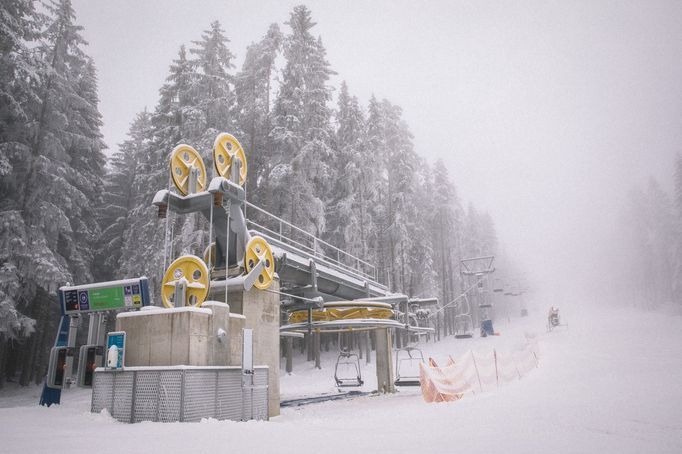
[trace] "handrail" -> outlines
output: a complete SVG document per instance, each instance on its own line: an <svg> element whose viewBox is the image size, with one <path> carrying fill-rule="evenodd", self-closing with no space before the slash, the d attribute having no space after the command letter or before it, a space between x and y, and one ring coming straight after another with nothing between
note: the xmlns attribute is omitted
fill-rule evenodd
<svg viewBox="0 0 682 454"><path fill-rule="evenodd" d="M303 257L317 259L321 263L337 271L344 273L361 281L365 280L369 280L372 284L381 286L383 285L372 279L372 276L360 270L353 269L343 265L337 265L329 261L323 256L315 256L292 245L281 242L276 238L270 236L259 231L254 230L250 233L257 233L263 236L266 240L271 241L273 245L277 246L279 242L286 247L291 252L301 254Z"/></svg>
<svg viewBox="0 0 682 454"><path fill-rule="evenodd" d="M277 222L279 231L274 230L249 219L246 221L259 229L265 230L274 236L284 243L289 243L305 250L314 257L322 258L346 270L351 270L357 273L376 282L377 278L377 271L374 265L335 246L321 239L301 228L247 201L244 204L262 214L266 217ZM284 226L303 235L312 245L307 245L288 237L284 236L282 232ZM329 256L325 251L327 248L336 253L336 260ZM349 265L341 261L342 256L354 265ZM366 268L369 272L362 270Z"/></svg>

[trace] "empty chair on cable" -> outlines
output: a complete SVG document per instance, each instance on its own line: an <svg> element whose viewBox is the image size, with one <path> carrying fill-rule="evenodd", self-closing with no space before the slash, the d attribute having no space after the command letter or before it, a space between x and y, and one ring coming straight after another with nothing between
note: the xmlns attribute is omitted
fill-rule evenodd
<svg viewBox="0 0 682 454"><path fill-rule="evenodd" d="M358 387L363 385L364 383L362 379L359 357L356 353L349 352L350 349L342 348L337 358L334 377L336 382L337 387Z"/></svg>
<svg viewBox="0 0 682 454"><path fill-rule="evenodd" d="M419 369L419 364L424 362L423 352L419 348L413 347L404 347L406 348L396 350L396 379L394 383L397 386L420 386Z"/></svg>

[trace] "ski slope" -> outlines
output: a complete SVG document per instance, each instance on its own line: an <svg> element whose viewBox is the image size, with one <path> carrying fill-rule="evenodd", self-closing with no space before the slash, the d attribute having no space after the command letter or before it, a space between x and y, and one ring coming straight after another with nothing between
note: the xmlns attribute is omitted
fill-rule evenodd
<svg viewBox="0 0 682 454"><path fill-rule="evenodd" d="M618 309L589 315L585 312L561 313L570 326L567 330L544 333L544 315L498 322L495 327L502 335L486 339L456 340L451 338L436 344L424 345L425 354L443 359L449 354L455 356L470 350L508 349L523 341L523 333L534 331L539 335L541 355L539 367L521 380L450 403L424 404L418 389L404 389L396 395L363 397L283 409L282 415L267 422L204 421L200 423L142 423L133 425L118 423L105 414L89 414L89 391L72 389L63 394L63 405L45 409L37 405L39 388L20 390L9 388L0 392L0 453L38 453L50 451L76 453L116 453L157 452L167 454L195 452L261 452L294 453L309 452L438 453L453 452L478 453L502 452L511 453L677 453L682 452L682 318ZM316 370L304 362L296 362L293 376L282 376L283 398L335 391L332 380L334 355L331 351L323 356L323 370ZM367 389L375 385L372 368L362 363Z"/></svg>

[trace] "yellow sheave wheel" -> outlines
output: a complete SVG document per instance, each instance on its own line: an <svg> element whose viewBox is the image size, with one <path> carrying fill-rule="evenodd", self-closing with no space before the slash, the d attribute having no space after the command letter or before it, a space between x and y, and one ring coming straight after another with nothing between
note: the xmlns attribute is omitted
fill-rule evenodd
<svg viewBox="0 0 682 454"><path fill-rule="evenodd" d="M355 307L342 309L332 308L318 309L312 311L312 321L330 321L339 320L362 319L386 319L391 318L394 314L393 310L385 308L365 307ZM307 321L307 310L292 312L289 317L289 323L298 323Z"/></svg>
<svg viewBox="0 0 682 454"><path fill-rule="evenodd" d="M232 161L235 156L239 157L241 164L239 180L239 185L243 186L246 180L248 167L244 151L240 143L235 137L228 133L220 133L214 141L213 158L214 166L218 174L223 177L229 179L230 177Z"/></svg>
<svg viewBox="0 0 682 454"><path fill-rule="evenodd" d="M187 300L186 305L198 307L203 303L209 292L209 272L205 263L198 257L191 255L187 255L177 258L167 269L163 277L161 294L163 305L169 308L176 307L172 299L175 292L175 288L179 280L184 277L188 281L186 294Z"/></svg>
<svg viewBox="0 0 682 454"><path fill-rule="evenodd" d="M244 266L247 273L249 273L262 257L265 261L264 267L253 285L260 290L269 288L274 277L275 269L273 254L269 245L261 236L253 236L247 245L244 260Z"/></svg>
<svg viewBox="0 0 682 454"><path fill-rule="evenodd" d="M191 146L184 144L180 144L174 148L171 154L170 169L173 182L182 195L187 195L189 191L189 176L191 167L196 167L200 170L197 180L197 192L201 192L205 190L206 186L207 177L205 165L199 153Z"/></svg>

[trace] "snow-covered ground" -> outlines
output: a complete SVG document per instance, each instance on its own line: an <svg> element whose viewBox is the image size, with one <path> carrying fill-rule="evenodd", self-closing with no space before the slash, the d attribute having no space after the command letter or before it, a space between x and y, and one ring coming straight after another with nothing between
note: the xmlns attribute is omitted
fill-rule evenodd
<svg viewBox="0 0 682 454"><path fill-rule="evenodd" d="M324 452L422 453L428 452L505 453L677 453L682 452L682 318L625 310L603 311L597 315L580 312L563 314L569 329L545 334L543 316L497 322L499 337L465 340L451 339L423 346L426 355L442 360L449 354L456 356L470 349L480 352L511 349L523 341L525 332L538 332L541 352L540 367L522 379L486 393L469 396L452 403L424 404L418 389L406 389L394 395L365 397L283 409L282 415L267 422L142 423L133 425L118 423L105 414L89 414L89 391L73 389L64 393L62 405L44 409L37 405L39 389L19 390L10 387L0 393L0 453L31 453L54 452L85 453L158 452L168 454L194 452L275 452L279 453ZM335 391L332 380L334 355L330 352L323 359L323 370L315 370L303 361L295 363L295 374L281 378L284 398ZM373 386L373 370L362 361L368 389Z"/></svg>

